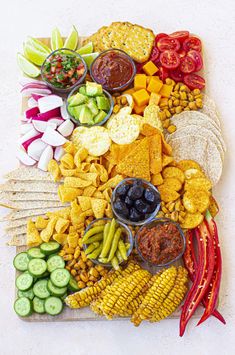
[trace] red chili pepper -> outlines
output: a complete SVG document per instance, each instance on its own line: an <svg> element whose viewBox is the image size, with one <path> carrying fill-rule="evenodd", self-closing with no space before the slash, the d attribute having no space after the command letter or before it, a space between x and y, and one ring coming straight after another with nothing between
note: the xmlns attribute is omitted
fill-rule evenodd
<svg viewBox="0 0 235 355"><path fill-rule="evenodd" d="M180 336L183 336L188 322L201 302L205 294L210 282L213 273L215 261L214 254L213 240L210 236L209 232L205 223L203 221L200 226L195 229L195 233L198 246L198 266L196 272L195 279L191 288L187 296L184 304L182 310L180 321Z"/></svg>

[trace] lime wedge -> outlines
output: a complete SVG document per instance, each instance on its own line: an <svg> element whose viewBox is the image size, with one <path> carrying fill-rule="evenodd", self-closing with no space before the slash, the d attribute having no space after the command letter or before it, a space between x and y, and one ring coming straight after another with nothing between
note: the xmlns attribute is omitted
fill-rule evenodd
<svg viewBox="0 0 235 355"><path fill-rule="evenodd" d="M48 53L44 51L41 51L34 47L30 45L25 43L23 46L24 50L24 53L25 57L33 63L37 65L41 66L48 55Z"/></svg>
<svg viewBox="0 0 235 355"><path fill-rule="evenodd" d="M28 44L38 50L42 52L43 52L47 53L48 56L51 52L51 49L46 45L42 42L37 39L30 37L28 37L26 41L26 44Z"/></svg>
<svg viewBox="0 0 235 355"><path fill-rule="evenodd" d="M95 58L100 54L98 52L94 52L94 53L87 54L83 54L81 55L84 60L86 63L88 67L89 70L90 68L90 67Z"/></svg>
<svg viewBox="0 0 235 355"><path fill-rule="evenodd" d="M61 36L60 31L59 32L58 28L54 28L52 32L51 39L51 48L53 51L59 49L59 48L63 48L63 40Z"/></svg>
<svg viewBox="0 0 235 355"><path fill-rule="evenodd" d="M20 68L24 73L30 77L34 78L40 75L40 69L33 64L25 58L22 54L18 53L17 56L17 62Z"/></svg>
<svg viewBox="0 0 235 355"><path fill-rule="evenodd" d="M93 44L94 43L90 42L88 43L82 47L77 50L77 53L81 54L79 55L86 54L91 54L93 51Z"/></svg>
<svg viewBox="0 0 235 355"><path fill-rule="evenodd" d="M75 50L77 47L79 36L78 38L78 33L75 27L76 26L73 26L69 35L65 41L64 46L64 48L69 48L67 49Z"/></svg>

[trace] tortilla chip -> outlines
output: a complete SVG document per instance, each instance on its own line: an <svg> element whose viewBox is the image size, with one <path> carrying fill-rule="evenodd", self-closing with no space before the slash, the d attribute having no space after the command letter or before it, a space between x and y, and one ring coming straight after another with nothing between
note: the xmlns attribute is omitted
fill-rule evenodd
<svg viewBox="0 0 235 355"><path fill-rule="evenodd" d="M70 187L63 186L65 185L60 185L58 189L58 194L59 198L62 203L71 202L79 196L82 195L83 191L84 190Z"/></svg>
<svg viewBox="0 0 235 355"><path fill-rule="evenodd" d="M162 140L162 150L164 154L171 156L172 154L172 146L171 148L170 144L167 143L163 134L161 134Z"/></svg>
<svg viewBox="0 0 235 355"><path fill-rule="evenodd" d="M163 179L161 173L157 173L159 174L155 174L151 175L151 183L156 186L161 185L163 183Z"/></svg>
<svg viewBox="0 0 235 355"><path fill-rule="evenodd" d="M107 201L102 199L98 199L92 198L91 201L91 206L94 213L95 218L103 218L105 213L105 209L107 205Z"/></svg>
<svg viewBox="0 0 235 355"><path fill-rule="evenodd" d="M103 193L100 191L96 190L92 197L102 199L104 198Z"/></svg>
<svg viewBox="0 0 235 355"><path fill-rule="evenodd" d="M150 137L149 138L149 147L150 167L150 172L153 174L157 174L161 172L162 168L162 143L161 136L158 134L155 135Z"/></svg>
<svg viewBox="0 0 235 355"><path fill-rule="evenodd" d="M162 157L162 167L164 167L168 165L172 162L173 162L173 157L171 156L169 156L165 154L163 154Z"/></svg>
<svg viewBox="0 0 235 355"><path fill-rule="evenodd" d="M64 185L65 187L80 188L84 188L91 185L92 183L92 181L85 180L78 177L65 177L64 181Z"/></svg>
<svg viewBox="0 0 235 355"><path fill-rule="evenodd" d="M90 209L91 207L91 198L86 196L79 196L78 199L79 204L83 212Z"/></svg>
<svg viewBox="0 0 235 355"><path fill-rule="evenodd" d="M29 220L27 224L27 237L26 242L28 246L37 246L41 244L42 242L42 240L38 231L35 225L32 220Z"/></svg>
<svg viewBox="0 0 235 355"><path fill-rule="evenodd" d="M112 189L110 188L108 188L103 191L103 195L106 201L109 202L111 201L112 191Z"/></svg>
<svg viewBox="0 0 235 355"><path fill-rule="evenodd" d="M160 131L155 127L154 127L148 123L144 123L141 128L141 129L140 133L145 136L148 137L148 136L152 136L156 134L159 134Z"/></svg>

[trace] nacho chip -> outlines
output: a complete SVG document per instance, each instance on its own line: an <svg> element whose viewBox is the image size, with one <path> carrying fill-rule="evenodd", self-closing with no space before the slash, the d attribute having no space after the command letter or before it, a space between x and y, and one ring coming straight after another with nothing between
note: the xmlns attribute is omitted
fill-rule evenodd
<svg viewBox="0 0 235 355"><path fill-rule="evenodd" d="M172 154L172 149L171 145L167 143L163 134L161 134L162 138L162 150L164 154L171 156Z"/></svg>
<svg viewBox="0 0 235 355"><path fill-rule="evenodd" d="M184 217L184 221L185 222L181 223L181 227L187 229L192 229L198 226L203 221L204 217L201 213L195 213L193 214L188 212Z"/></svg>
<svg viewBox="0 0 235 355"><path fill-rule="evenodd" d="M80 188L84 188L91 185L92 183L92 181L85 180L78 177L65 177L64 181L64 185L65 187Z"/></svg>
<svg viewBox="0 0 235 355"><path fill-rule="evenodd" d="M98 199L92 198L91 201L91 206L94 213L95 218L103 218L105 213L105 209L107 205L107 201L102 199Z"/></svg>
<svg viewBox="0 0 235 355"><path fill-rule="evenodd" d="M176 200L180 197L180 194L174 190L170 190L167 186L164 185L164 182L162 185L158 186L158 189L160 194L161 200L168 203Z"/></svg>
<svg viewBox="0 0 235 355"><path fill-rule="evenodd" d="M109 202L111 201L112 191L112 189L110 188L108 188L103 191L103 195L106 201Z"/></svg>
<svg viewBox="0 0 235 355"><path fill-rule="evenodd" d="M121 175L116 175L116 176L110 179L105 183L103 185L99 186L98 191L103 191L108 188L115 188L117 184L123 180L123 176Z"/></svg>
<svg viewBox="0 0 235 355"><path fill-rule="evenodd" d="M201 170L201 168L199 164L195 161L191 160L182 160L178 162L177 165L182 171L185 171L189 169L194 169Z"/></svg>
<svg viewBox="0 0 235 355"><path fill-rule="evenodd" d="M157 173L159 174L152 174L151 177L151 183L156 186L161 185L163 183L163 179L161 173Z"/></svg>
<svg viewBox="0 0 235 355"><path fill-rule="evenodd" d="M49 173L51 173L53 177L54 181L59 181L61 177L60 169L58 164L56 160L52 159L49 163L47 168Z"/></svg>
<svg viewBox="0 0 235 355"><path fill-rule="evenodd" d="M27 237L26 242L28 246L37 246L41 244L42 242L42 240L38 231L33 221L31 220L29 220L27 224Z"/></svg>
<svg viewBox="0 0 235 355"><path fill-rule="evenodd" d="M149 147L150 167L150 172L153 174L157 174L161 172L162 170L162 143L161 136L158 134L155 135L150 137L149 138Z"/></svg>
<svg viewBox="0 0 235 355"><path fill-rule="evenodd" d="M42 229L46 228L49 221L49 220L42 217L43 216L38 216L35 220L35 227L38 229Z"/></svg>
<svg viewBox="0 0 235 355"><path fill-rule="evenodd" d="M73 169L75 165L74 163L74 159L72 154L68 153L67 153L63 155L61 159L60 158L61 163L65 169Z"/></svg>
<svg viewBox="0 0 235 355"><path fill-rule="evenodd" d="M96 187L92 186L90 186L86 187L83 191L83 196L86 196L91 197L94 193L96 191Z"/></svg>
<svg viewBox="0 0 235 355"><path fill-rule="evenodd" d="M190 180L186 180L184 188L185 190L189 190L193 189L198 190L204 190L208 191L211 190L212 186L212 185L209 179L205 178L191 178Z"/></svg>
<svg viewBox="0 0 235 355"><path fill-rule="evenodd" d="M163 154L162 157L162 166L164 167L168 165L173 162L173 157L171 156L169 156L165 154Z"/></svg>
<svg viewBox="0 0 235 355"><path fill-rule="evenodd" d="M55 229L58 234L61 234L65 233L65 232L69 226L70 222L69 220L63 218L59 218L56 223L55 228Z"/></svg>
<svg viewBox="0 0 235 355"><path fill-rule="evenodd" d="M41 231L40 235L41 239L45 242L48 242L52 236L54 232L55 226L58 219L57 217L52 217L49 221L46 228Z"/></svg>
<svg viewBox="0 0 235 355"><path fill-rule="evenodd" d="M167 188L171 190L178 191L182 188L182 184L180 180L174 177L170 178L165 178L163 181L163 185L165 186L166 190Z"/></svg>
<svg viewBox="0 0 235 355"><path fill-rule="evenodd" d="M81 195L82 195L83 191L80 189L69 187L63 186L65 185L60 185L58 189L58 194L59 198L62 203L71 202L77 197Z"/></svg>
<svg viewBox="0 0 235 355"><path fill-rule="evenodd" d="M172 178L172 177L176 178L182 182L180 183L184 183L185 179L184 172L183 174L182 170L176 167L168 167L164 168L164 169L162 173L163 178Z"/></svg>
<svg viewBox="0 0 235 355"><path fill-rule="evenodd" d="M145 136L152 136L156 134L159 134L159 130L148 123L143 123L143 126L142 124L140 133Z"/></svg>
<svg viewBox="0 0 235 355"><path fill-rule="evenodd" d="M86 196L79 196L78 199L79 204L83 212L90 209L91 207L91 198Z"/></svg>

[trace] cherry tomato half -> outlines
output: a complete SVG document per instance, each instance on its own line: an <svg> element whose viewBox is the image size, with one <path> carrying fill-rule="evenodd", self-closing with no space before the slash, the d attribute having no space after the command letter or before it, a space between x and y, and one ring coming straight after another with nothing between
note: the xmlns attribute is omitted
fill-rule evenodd
<svg viewBox="0 0 235 355"><path fill-rule="evenodd" d="M152 50L151 55L149 60L155 63L156 65L155 61L158 59L159 55L159 51L157 47L154 47Z"/></svg>
<svg viewBox="0 0 235 355"><path fill-rule="evenodd" d="M203 65L203 60L201 55L200 52L199 52L195 50L190 50L187 54L187 56L192 58L194 60L195 64L195 72L196 72L202 69Z"/></svg>
<svg viewBox="0 0 235 355"><path fill-rule="evenodd" d="M170 38L172 38L176 39L182 43L183 41L189 37L189 31L176 31L169 35Z"/></svg>
<svg viewBox="0 0 235 355"><path fill-rule="evenodd" d="M158 73L158 74L160 78L163 82L167 79L166 78L170 77L169 74L168 70L166 68L162 67L160 67Z"/></svg>
<svg viewBox="0 0 235 355"><path fill-rule="evenodd" d="M181 59L180 68L181 71L186 74L194 72L196 67L194 60L190 57L189 56L185 56L185 57Z"/></svg>
<svg viewBox="0 0 235 355"><path fill-rule="evenodd" d="M195 37L192 37L192 36L188 38L183 42L183 49L188 52L190 50L196 50L200 52L202 48L201 40L199 38Z"/></svg>
<svg viewBox="0 0 235 355"><path fill-rule="evenodd" d="M182 58L186 56L186 51L184 50L179 50L177 53L179 54L180 58Z"/></svg>
<svg viewBox="0 0 235 355"><path fill-rule="evenodd" d="M205 87L205 82L204 78L196 74L189 74L184 76L184 83L191 89L195 89L197 88L201 90Z"/></svg>
<svg viewBox="0 0 235 355"><path fill-rule="evenodd" d="M157 44L158 49L162 52L166 50L173 50L178 51L180 47L180 43L177 39L166 37L164 37L160 39Z"/></svg>
<svg viewBox="0 0 235 355"><path fill-rule="evenodd" d="M170 71L169 75L171 79L172 78L174 81L179 82L183 82L184 76L185 75L181 72L180 68L176 68L176 69Z"/></svg>
<svg viewBox="0 0 235 355"><path fill-rule="evenodd" d="M156 46L158 42L161 38L168 37L168 35L164 33L160 33L156 35L155 40L155 44Z"/></svg>
<svg viewBox="0 0 235 355"><path fill-rule="evenodd" d="M164 52L160 54L160 61L163 67L164 67L167 69L173 69L177 68L180 64L180 58L177 52L173 50L165 50Z"/></svg>

